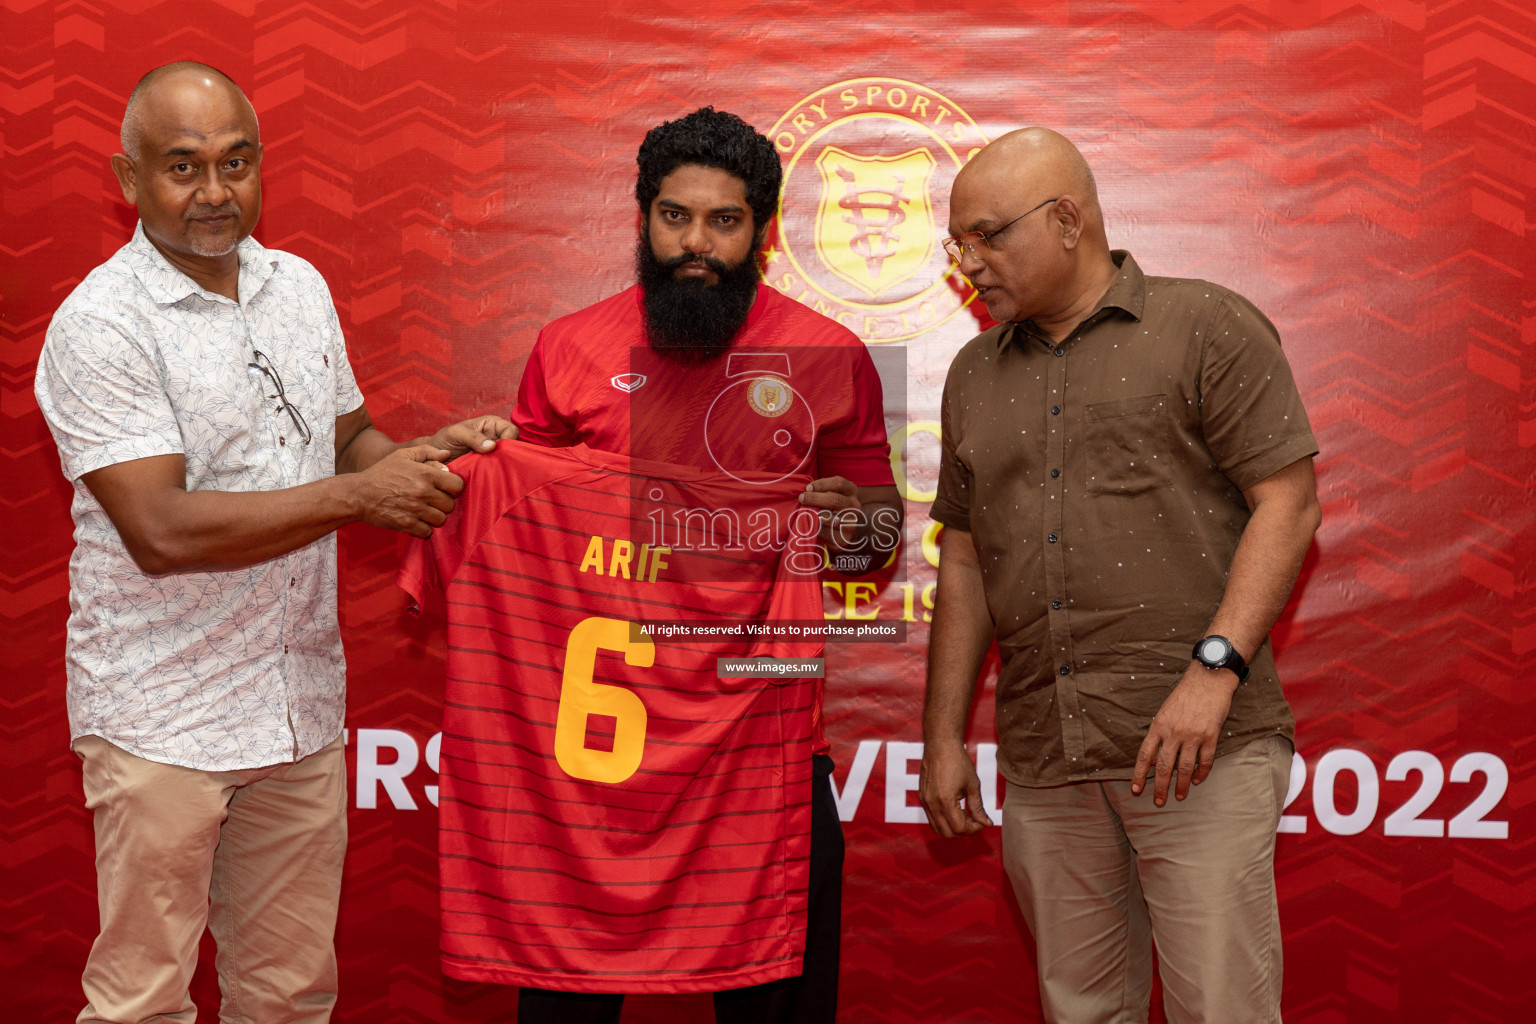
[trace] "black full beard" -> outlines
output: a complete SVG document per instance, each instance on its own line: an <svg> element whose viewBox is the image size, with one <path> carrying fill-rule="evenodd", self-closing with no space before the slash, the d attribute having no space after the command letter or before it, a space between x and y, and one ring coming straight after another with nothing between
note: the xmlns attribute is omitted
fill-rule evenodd
<svg viewBox="0 0 1536 1024"><path fill-rule="evenodd" d="M646 334L652 350L672 361L688 365L703 365L727 351L746 322L756 294L760 273L754 253L733 268L715 257L686 255L667 261L657 260L645 235L638 242L636 254L638 280L642 287ZM697 278L677 279L673 274L689 262L702 262L714 272L718 280L713 285Z"/></svg>

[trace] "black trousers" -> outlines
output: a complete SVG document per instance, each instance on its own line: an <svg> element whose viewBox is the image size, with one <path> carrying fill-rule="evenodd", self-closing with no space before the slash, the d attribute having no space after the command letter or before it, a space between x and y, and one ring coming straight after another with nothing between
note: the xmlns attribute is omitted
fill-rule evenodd
<svg viewBox="0 0 1536 1024"><path fill-rule="evenodd" d="M840 953L841 888L844 842L830 783L833 761L826 755L813 756L812 819L807 935L801 975L750 987L720 991L713 994L717 1024L831 1024L835 1021ZM565 993L523 986L519 995L517 1024L619 1024L624 994Z"/></svg>

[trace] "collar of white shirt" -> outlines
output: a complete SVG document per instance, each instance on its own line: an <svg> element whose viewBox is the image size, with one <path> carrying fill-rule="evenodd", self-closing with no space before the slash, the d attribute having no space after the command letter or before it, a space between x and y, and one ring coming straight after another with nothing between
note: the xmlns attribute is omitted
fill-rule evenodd
<svg viewBox="0 0 1536 1024"><path fill-rule="evenodd" d="M140 221L127 248L129 265L153 301L162 306L174 305L191 295L199 295L214 301L230 301L226 297L206 291L184 273L171 265L147 237ZM277 256L251 237L247 237L237 247L240 265L239 292L243 303L247 303L257 295L271 276L278 262Z"/></svg>

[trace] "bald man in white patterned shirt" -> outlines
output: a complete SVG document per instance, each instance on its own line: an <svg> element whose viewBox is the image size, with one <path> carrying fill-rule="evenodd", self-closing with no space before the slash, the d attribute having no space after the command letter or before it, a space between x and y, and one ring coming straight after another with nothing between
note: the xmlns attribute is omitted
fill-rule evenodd
<svg viewBox="0 0 1536 1024"><path fill-rule="evenodd" d="M131 96L113 169L141 221L130 242L80 284L54 315L39 362L35 390L74 490L75 537L66 654L69 719L95 829L101 929L85 967L83 1022L192 1022L197 1012L187 993L205 925L216 938L224 1020L322 1022L329 1019L337 988L333 938L345 843L345 769L341 746L346 673L337 619L335 529L357 520L423 537L442 524L463 484L444 463L516 435L508 421L484 416L400 445L373 427L354 378L329 290L312 265L249 238L259 216L261 147L255 113L233 81L206 65L181 62L148 73Z"/></svg>

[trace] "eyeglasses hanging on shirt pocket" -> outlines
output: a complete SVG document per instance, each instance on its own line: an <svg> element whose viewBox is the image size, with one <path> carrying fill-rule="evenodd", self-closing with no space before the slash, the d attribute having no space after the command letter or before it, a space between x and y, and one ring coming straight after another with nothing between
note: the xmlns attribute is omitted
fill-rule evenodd
<svg viewBox="0 0 1536 1024"><path fill-rule="evenodd" d="M262 351L252 348L254 359L247 366L262 372L274 387L277 394L265 397L276 398L279 402L279 407L286 412L301 436L303 444L308 445L311 440L311 432L301 413L287 398L283 383L270 359Z"/></svg>

